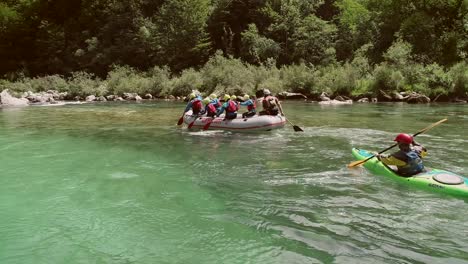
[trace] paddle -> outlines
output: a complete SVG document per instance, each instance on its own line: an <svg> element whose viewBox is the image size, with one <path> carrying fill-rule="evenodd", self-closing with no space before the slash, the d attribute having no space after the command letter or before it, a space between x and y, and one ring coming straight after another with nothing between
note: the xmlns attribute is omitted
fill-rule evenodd
<svg viewBox="0 0 468 264"><path fill-rule="evenodd" d="M299 127L300 126L295 125L286 118L283 111L282 107L278 100L277 101L278 107L280 111L280 112L285 118L288 123L293 126L293 128L295 132L304 132L304 130Z"/></svg>
<svg viewBox="0 0 468 264"><path fill-rule="evenodd" d="M212 122L216 117L212 117L212 119L207 123L203 126L203 130L207 130L210 126Z"/></svg>
<svg viewBox="0 0 468 264"><path fill-rule="evenodd" d="M194 120L188 125L188 129L191 129L193 126L195 122L198 118L198 116L199 115L195 116Z"/></svg>
<svg viewBox="0 0 468 264"><path fill-rule="evenodd" d="M177 123L177 125L182 125L183 121L183 119L184 115L182 115L179 119Z"/></svg>
<svg viewBox="0 0 468 264"><path fill-rule="evenodd" d="M291 125L292 125L295 132L304 132L304 130L299 127L300 126L295 125L292 123L286 118L286 121Z"/></svg>
<svg viewBox="0 0 468 264"><path fill-rule="evenodd" d="M434 127L446 121L447 121L447 119L443 119L425 128L414 134L413 133L413 137L415 137L420 134L425 132ZM363 160L355 161L348 164L348 168L351 168L366 162L376 156L378 154L375 154ZM396 142L395 144L377 153L380 154L389 150L398 145Z"/></svg>

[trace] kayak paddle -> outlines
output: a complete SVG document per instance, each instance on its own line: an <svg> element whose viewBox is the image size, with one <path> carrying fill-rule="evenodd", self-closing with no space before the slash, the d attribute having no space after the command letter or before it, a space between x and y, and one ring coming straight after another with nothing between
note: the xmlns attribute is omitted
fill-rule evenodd
<svg viewBox="0 0 468 264"><path fill-rule="evenodd" d="M398 145L396 142L395 144L379 152L377 153L379 154L375 154L363 160L355 161L348 164L348 168L351 168L366 162L371 159L377 155L387 151ZM425 128L414 134L413 133L413 137L415 137L420 134L425 132L434 127L446 121L447 121L447 119L443 119Z"/></svg>

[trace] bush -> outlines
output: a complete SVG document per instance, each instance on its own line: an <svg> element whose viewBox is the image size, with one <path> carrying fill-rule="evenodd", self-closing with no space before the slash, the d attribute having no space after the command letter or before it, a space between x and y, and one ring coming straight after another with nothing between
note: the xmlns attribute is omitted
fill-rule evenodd
<svg viewBox="0 0 468 264"><path fill-rule="evenodd" d="M81 96L94 95L99 96L107 94L108 90L106 85L101 85L101 81L99 79L95 79L93 74L85 72L72 72L72 76L69 80L69 90L70 96L77 96L77 95Z"/></svg>
<svg viewBox="0 0 468 264"><path fill-rule="evenodd" d="M180 76L173 78L170 83L171 90L166 92L176 96L185 96L192 92L193 90L197 90L202 91L203 80L201 74L193 69L191 68L182 72Z"/></svg>
<svg viewBox="0 0 468 264"><path fill-rule="evenodd" d="M148 77L152 79L153 81L153 85L150 90L151 91L147 91L153 95L158 96L159 96L163 95L164 91L170 91L171 87L170 86L170 77L171 73L169 67L165 66L166 67L161 67L155 66L147 72Z"/></svg>
<svg viewBox="0 0 468 264"><path fill-rule="evenodd" d="M31 86L33 92L38 92L50 90L56 90L60 92L64 92L69 90L69 85L66 80L62 76L58 75L49 75L51 76L39 77L28 80Z"/></svg>
<svg viewBox="0 0 468 264"><path fill-rule="evenodd" d="M29 79L23 79L15 82L5 81L7 80L2 81L0 84L0 92L6 89L7 89L10 91L17 93L21 93L29 91L32 91L32 89Z"/></svg>
<svg viewBox="0 0 468 264"><path fill-rule="evenodd" d="M241 91L246 92L252 90L255 85L256 80L254 74L247 65L244 65L239 59L227 58L223 57L221 52L219 51L214 55L210 59L200 71L203 78L203 82L206 87L205 90L208 93L215 91L219 93L225 92L229 93L240 89Z"/></svg>
<svg viewBox="0 0 468 264"><path fill-rule="evenodd" d="M449 91L456 96L461 96L463 97L468 96L468 64L465 62L460 62L451 67L448 73L450 77L453 81L451 88Z"/></svg>
<svg viewBox="0 0 468 264"><path fill-rule="evenodd" d="M321 75L318 81L321 91L325 91L330 94L351 95L352 92L356 85L356 83L359 78L359 69L348 63L343 64L345 65L340 66L336 66L332 65L325 67L320 70Z"/></svg>
<svg viewBox="0 0 468 264"><path fill-rule="evenodd" d="M127 92L132 92L140 94L151 92L155 86L155 82L152 77L148 77L132 68L128 66L115 66L108 74L107 79L108 87L108 91L112 94L121 95Z"/></svg>
<svg viewBox="0 0 468 264"><path fill-rule="evenodd" d="M286 90L291 92L295 92L309 94L316 94L320 92L317 86L317 75L315 67L312 65L308 66L302 63L298 65L283 66L281 69L281 78L283 86L281 90Z"/></svg>
<svg viewBox="0 0 468 264"><path fill-rule="evenodd" d="M390 66L385 63L381 63L383 64L376 66L373 72L374 81L372 87L372 89L375 94L379 93L379 90L383 90L387 92L395 92L400 90L405 84L404 76L400 71Z"/></svg>

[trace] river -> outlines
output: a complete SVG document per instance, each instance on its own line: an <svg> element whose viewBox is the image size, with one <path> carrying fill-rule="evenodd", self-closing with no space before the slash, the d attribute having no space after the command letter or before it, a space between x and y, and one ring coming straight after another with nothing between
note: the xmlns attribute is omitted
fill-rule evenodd
<svg viewBox="0 0 468 264"><path fill-rule="evenodd" d="M286 115L293 124L301 127L305 132L295 132L289 123L282 129L261 133L234 133L218 131L191 132L176 125L184 106L180 103L158 101L151 103L112 103L0 109L0 263L240 263L468 263L468 199L443 195L413 188L370 174L361 168L349 169L345 166L352 161L351 148L357 147L378 151L392 145L394 136L401 132L414 133L444 118L449 120L416 138L430 150L425 165L468 175L468 106L451 104L414 105L400 104L360 104L337 106L321 106L315 103L285 102L283 106Z"/></svg>

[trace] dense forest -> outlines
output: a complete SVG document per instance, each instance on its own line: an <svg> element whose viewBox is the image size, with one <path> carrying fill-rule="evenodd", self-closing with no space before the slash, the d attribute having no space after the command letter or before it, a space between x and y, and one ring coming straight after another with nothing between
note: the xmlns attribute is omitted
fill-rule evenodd
<svg viewBox="0 0 468 264"><path fill-rule="evenodd" d="M128 92L151 93L156 96L183 95L195 89L208 93L214 91L253 93L264 86L275 91L299 92L310 95L325 92L350 96L387 92L416 91L432 97L466 97L468 90L468 0L128 0L124 1L104 0L1 0L0 8L0 86L16 91L57 89L75 95L97 94L102 95Z"/></svg>

